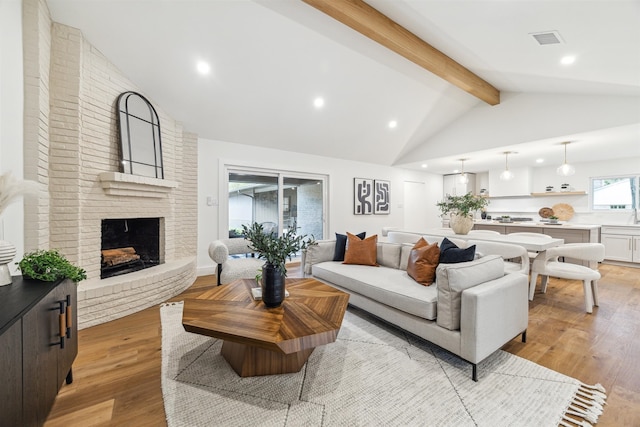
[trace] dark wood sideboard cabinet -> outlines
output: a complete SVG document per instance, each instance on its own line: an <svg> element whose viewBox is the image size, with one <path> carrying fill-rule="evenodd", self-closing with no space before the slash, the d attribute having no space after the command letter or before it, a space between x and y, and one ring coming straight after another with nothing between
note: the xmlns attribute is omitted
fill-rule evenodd
<svg viewBox="0 0 640 427"><path fill-rule="evenodd" d="M73 380L71 368L78 351L77 330L77 284L69 279L56 282L43 282L15 276L11 285L0 287L0 426L42 426L45 421L64 380L69 383Z"/></svg>

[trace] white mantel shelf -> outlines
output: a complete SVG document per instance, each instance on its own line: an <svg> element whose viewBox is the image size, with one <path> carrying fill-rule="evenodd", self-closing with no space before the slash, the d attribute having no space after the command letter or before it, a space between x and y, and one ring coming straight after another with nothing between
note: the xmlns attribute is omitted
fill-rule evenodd
<svg viewBox="0 0 640 427"><path fill-rule="evenodd" d="M147 177L116 172L102 172L99 176L103 188L106 194L116 196L144 197L151 198L161 198L166 197L173 189L178 187L178 183L174 181Z"/></svg>

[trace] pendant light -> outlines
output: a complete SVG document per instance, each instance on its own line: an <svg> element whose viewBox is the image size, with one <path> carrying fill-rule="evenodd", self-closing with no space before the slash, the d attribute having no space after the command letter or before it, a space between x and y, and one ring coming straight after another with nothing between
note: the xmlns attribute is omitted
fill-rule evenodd
<svg viewBox="0 0 640 427"><path fill-rule="evenodd" d="M557 168L557 174L563 176L569 176L575 174L575 167L567 163L567 145L571 143L569 141L561 143L564 145L564 162L561 166Z"/></svg>
<svg viewBox="0 0 640 427"><path fill-rule="evenodd" d="M459 159L461 162L461 172L459 177L458 178L458 182L462 184L467 184L469 181L469 179L467 175L464 171L464 161L469 159L461 158L463 159Z"/></svg>
<svg viewBox="0 0 640 427"><path fill-rule="evenodd" d="M500 174L499 178L504 181L508 181L514 178L514 174L509 170L508 163L508 155L511 154L516 154L510 151L507 151L502 154L505 154L505 170Z"/></svg>

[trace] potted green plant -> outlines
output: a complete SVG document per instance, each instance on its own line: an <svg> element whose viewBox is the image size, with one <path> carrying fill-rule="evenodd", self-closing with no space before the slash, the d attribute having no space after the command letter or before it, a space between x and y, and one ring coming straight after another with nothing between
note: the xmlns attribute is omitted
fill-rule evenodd
<svg viewBox="0 0 640 427"><path fill-rule="evenodd" d="M295 223L286 232L279 236L273 233L266 232L261 224L254 222L249 228L246 224L242 226L244 238L250 242L249 247L258 254L259 258L265 259L261 277L262 299L267 307L278 307L284 299L285 293L286 261L291 259L293 255L314 243L313 237L309 238L305 235L296 235L296 227Z"/></svg>
<svg viewBox="0 0 640 427"><path fill-rule="evenodd" d="M17 263L20 270L25 278L41 280L49 282L64 279L69 279L77 283L87 278L85 270L70 263L61 253L54 249L49 250L38 250L25 254L21 261Z"/></svg>
<svg viewBox="0 0 640 427"><path fill-rule="evenodd" d="M473 226L473 213L486 207L489 203L489 199L474 195L470 192L462 196L457 196L447 195L445 199L437 204L441 211L442 215L450 215L450 226L456 234L467 234Z"/></svg>
<svg viewBox="0 0 640 427"><path fill-rule="evenodd" d="M553 215L551 216L549 216L549 223L553 224L557 224L559 218L557 216Z"/></svg>

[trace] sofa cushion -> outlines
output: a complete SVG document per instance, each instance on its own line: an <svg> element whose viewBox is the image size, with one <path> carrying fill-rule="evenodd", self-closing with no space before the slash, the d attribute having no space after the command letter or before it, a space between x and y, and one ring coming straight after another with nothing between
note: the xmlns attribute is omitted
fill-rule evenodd
<svg viewBox="0 0 640 427"><path fill-rule="evenodd" d="M335 261L344 261L346 248L347 244L347 235L340 234L335 232L336 237L334 254L333 259ZM366 232L362 232L355 235L361 239L365 239L366 235Z"/></svg>
<svg viewBox="0 0 640 427"><path fill-rule="evenodd" d="M444 238L441 244L440 249L440 263L455 263L471 261L475 258L475 245L473 245L463 249L458 247L457 245L446 238Z"/></svg>
<svg viewBox="0 0 640 427"><path fill-rule="evenodd" d="M473 261L453 264L440 264L436 271L436 277L438 293L438 311L437 324L440 326L450 330L455 330L460 329L461 303L461 295L464 290L485 282L499 278L504 276L504 260L498 255L489 255Z"/></svg>
<svg viewBox="0 0 640 427"><path fill-rule="evenodd" d="M371 236L363 240L356 236L350 233L347 233L348 243L344 261L345 264L355 264L371 266L377 266L376 257L377 259L377 235Z"/></svg>
<svg viewBox="0 0 640 427"><path fill-rule="evenodd" d="M426 286L431 285L435 280L435 272L439 262L440 252L437 243L428 244L428 242L421 237L420 240L415 244L410 253L407 268L407 274L420 284Z"/></svg>
<svg viewBox="0 0 640 427"><path fill-rule="evenodd" d="M377 255L376 259L377 263L381 266L398 269L400 264L400 258L402 245L393 243L383 242L377 242Z"/></svg>
<svg viewBox="0 0 640 427"><path fill-rule="evenodd" d="M399 269L403 270L407 270L408 261L411 251L413 248L413 244L409 244L405 243L401 245L401 253L400 260Z"/></svg>
<svg viewBox="0 0 640 427"><path fill-rule="evenodd" d="M361 265L349 265L336 262L324 262L312 266L312 273L314 277L336 285L397 309L428 320L434 320L436 316L437 288L433 286L427 287L419 285L402 270L384 267L375 268Z"/></svg>

